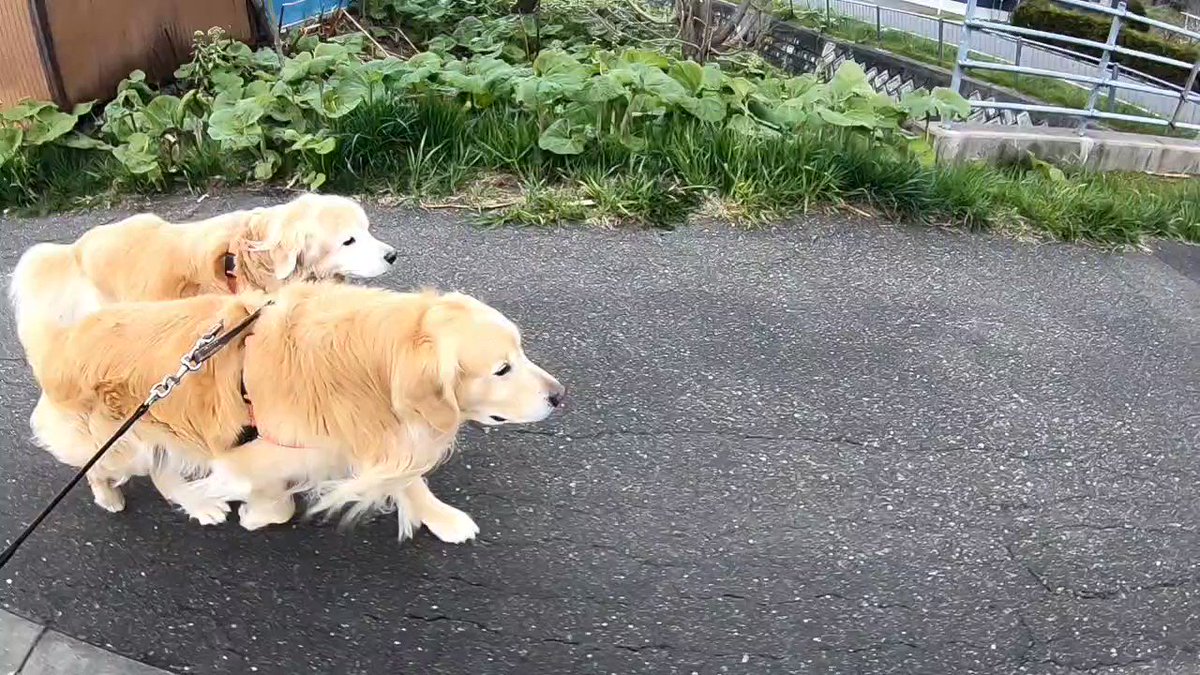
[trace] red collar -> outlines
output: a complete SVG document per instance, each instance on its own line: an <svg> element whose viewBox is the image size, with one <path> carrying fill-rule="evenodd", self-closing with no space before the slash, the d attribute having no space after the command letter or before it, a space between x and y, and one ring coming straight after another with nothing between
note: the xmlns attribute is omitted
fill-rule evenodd
<svg viewBox="0 0 1200 675"><path fill-rule="evenodd" d="M237 269L236 271L237 261L235 253L226 253L223 257L223 266L224 274L228 288L232 294L238 294Z"/></svg>
<svg viewBox="0 0 1200 675"><path fill-rule="evenodd" d="M281 447L299 449L303 449L305 446L284 443L264 433L259 426L254 411L254 406L248 395L243 375L239 381L240 393L243 401L246 405L249 419L249 429L253 431L253 435L244 442L248 442L254 438L258 438ZM246 344L243 340L243 364L244 364ZM244 340L250 338L250 332L245 336Z"/></svg>
<svg viewBox="0 0 1200 675"><path fill-rule="evenodd" d="M246 402L248 413L250 420L250 426L253 427L258 438L281 447L297 449L303 449L305 446L284 443L264 433L258 425L254 412L253 404L243 395L244 401Z"/></svg>

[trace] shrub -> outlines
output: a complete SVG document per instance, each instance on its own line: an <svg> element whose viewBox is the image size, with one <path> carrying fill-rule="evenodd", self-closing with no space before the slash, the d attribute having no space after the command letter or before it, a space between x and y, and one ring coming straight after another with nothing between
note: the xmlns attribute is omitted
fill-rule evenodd
<svg viewBox="0 0 1200 675"><path fill-rule="evenodd" d="M1102 42L1107 40L1111 22L1109 15L1071 10L1055 5L1049 0L1024 0L1011 15L1012 25ZM1195 45L1173 43L1150 33L1122 29L1117 42L1122 46L1188 63L1195 61L1200 51ZM1145 59L1114 55L1114 59L1123 65L1138 71L1181 86L1185 85L1189 74L1187 70ZM1068 49L1099 55L1101 50L1062 43ZM1130 7L1134 13L1142 13Z"/></svg>
<svg viewBox="0 0 1200 675"><path fill-rule="evenodd" d="M1127 10L1132 13L1143 17L1147 17L1147 9L1141 0L1127 0ZM1138 22L1128 22L1128 28L1144 32L1149 31L1150 25Z"/></svg>
<svg viewBox="0 0 1200 675"><path fill-rule="evenodd" d="M197 36L195 58L177 71L181 96L154 89L139 70L123 81L90 136L72 131L90 105L65 114L50 103L27 103L0 115L0 169L24 166L33 150L47 144L107 153L125 170L129 182L167 188L181 178L191 185L213 175L252 175L255 180L288 179L315 189L329 179L332 166L326 157L347 140L334 135L343 118L355 112L378 124L353 137L360 147L364 137L390 137L404 129L371 113L370 104L398 98L435 98L466 116L493 108L526 114L537 122L537 148L554 156L580 155L593 145L616 142L632 150L644 149L648 136L692 119L718 125L749 138L781 138L804 132L837 129L892 143L901 141L900 125L909 119L966 117L968 102L947 89L915 93L898 102L874 93L862 68L851 62L842 65L827 84L812 76L750 78L645 50L542 49L533 61L514 64L486 53L458 58L449 53L423 52L406 61L391 57L370 60L358 40L322 41L305 37L290 58L265 48L256 52L216 30ZM24 193L3 191L6 202L20 202ZM362 158L356 154L350 175L361 169Z"/></svg>

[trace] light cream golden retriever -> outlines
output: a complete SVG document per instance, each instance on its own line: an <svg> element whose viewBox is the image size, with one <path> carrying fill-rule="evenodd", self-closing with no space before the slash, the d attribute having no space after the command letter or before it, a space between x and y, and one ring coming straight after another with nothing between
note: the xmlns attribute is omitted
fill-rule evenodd
<svg viewBox="0 0 1200 675"><path fill-rule="evenodd" d="M91 229L72 244L41 243L30 248L19 261L10 290L14 304L21 305L26 296L47 287L61 289L62 296L43 296L69 321L68 310L84 311L115 302L170 300L213 293L226 294L243 290L274 291L287 281L297 279L323 279L346 276L373 277L384 273L397 257L394 249L370 235L367 215L356 201L340 196L306 194L281 205L234 212L195 222L172 224L152 214L142 214Z"/></svg>
<svg viewBox="0 0 1200 675"><path fill-rule="evenodd" d="M242 501L239 519L248 530L289 520L294 512L293 492L311 495L314 510L355 514L381 508L397 508L401 539L423 524L444 542L462 542L479 532L470 516L434 497L423 477L450 453L459 426L469 419L487 425L541 421L562 403L564 388L525 356L518 329L498 311L467 295L429 293L409 294L324 282L289 284L278 291L245 338L233 342L150 411L87 475L96 503L113 512L125 507L120 485L133 476L149 474L162 494L204 524L224 521L231 501ZM264 293L251 292L234 295L211 295L167 302L115 304L68 323L35 296L17 309L18 333L43 393L30 419L36 439L62 462L81 467L164 375L177 369L180 357L219 318L230 328L266 302Z"/></svg>

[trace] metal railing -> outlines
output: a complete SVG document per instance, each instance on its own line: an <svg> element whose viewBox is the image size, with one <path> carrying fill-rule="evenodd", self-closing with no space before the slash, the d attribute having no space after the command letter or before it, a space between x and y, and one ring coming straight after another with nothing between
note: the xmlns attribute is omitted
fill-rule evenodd
<svg viewBox="0 0 1200 675"><path fill-rule="evenodd" d="M1122 46L1117 42L1121 31L1129 21L1135 21L1190 39L1199 39L1200 35L1183 28L1131 13L1123 0L1109 6L1078 0L1056 0L1060 3L1111 16L1110 30L1105 42L1101 42L1006 24L979 18L975 0L968 0L951 87L960 92L962 79L967 68L1054 78L1086 86L1090 92L1086 107L1080 108L995 101L971 101L974 107L1069 115L1080 118L1079 130L1085 130L1091 120L1109 120L1139 123L1176 129L1200 131L1200 123L1194 119L1200 94L1194 91L1200 67L1200 57L1190 63ZM971 59L972 41L980 36L998 36L1007 34L1035 40L1064 42L1076 46L1100 50L1102 55L1091 74L1049 68L1040 68ZM1111 101L1118 89L1172 100L1170 112L1162 117L1114 112L1098 108L1101 93L1107 90ZM1144 78L1121 80L1112 55L1131 57L1179 68L1181 73L1187 73L1182 88L1161 81L1148 81ZM1184 116L1190 107L1192 114Z"/></svg>
<svg viewBox="0 0 1200 675"><path fill-rule="evenodd" d="M890 8L858 0L790 0L795 9L822 16L826 21L849 20L873 28L878 41L888 34L901 34L930 41L936 50L939 61L953 59L964 32L963 24L958 20ZM1078 75L1095 75L1100 58L1023 37L976 31L972 36L970 49L973 54L1009 64ZM1114 63L1116 79L1147 85L1146 89L1137 91L1111 88L1103 105L1114 110L1118 101L1167 118L1175 112L1179 86ZM1189 103L1181 114L1183 122L1200 124L1200 105ZM1002 12L978 9L979 18L1004 19L1006 15ZM1083 87L1077 82L1066 79L1070 83Z"/></svg>
<svg viewBox="0 0 1200 675"><path fill-rule="evenodd" d="M350 0L266 0L272 11L277 24L277 30L281 31L314 22L321 23L327 15L331 15L343 9L347 9L350 4Z"/></svg>
<svg viewBox="0 0 1200 675"><path fill-rule="evenodd" d="M1186 31L1200 32L1200 16L1194 15L1186 12L1181 12L1184 20L1183 27ZM1197 40L1193 40L1194 43Z"/></svg>

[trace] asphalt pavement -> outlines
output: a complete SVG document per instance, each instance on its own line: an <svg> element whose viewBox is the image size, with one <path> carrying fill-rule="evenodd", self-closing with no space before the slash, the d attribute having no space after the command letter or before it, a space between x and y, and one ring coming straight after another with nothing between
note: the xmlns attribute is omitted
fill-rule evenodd
<svg viewBox="0 0 1200 675"><path fill-rule="evenodd" d="M446 214L371 207L375 231L403 253L386 286L459 288L494 304L523 326L529 353L571 388L566 413L533 427L463 432L459 453L430 481L439 496L471 513L483 530L474 545L448 546L426 534L399 545L388 517L346 532L306 521L252 534L230 524L204 529L168 507L144 480L129 488L125 513L104 513L82 488L69 498L0 576L0 607L136 660L179 673L1200 673L1200 500L1200 285L1153 256L816 217L753 233L715 224L661 232L588 229L481 230ZM27 418L37 395L5 311L0 347L0 541L7 541L71 474L29 442ZM10 270L23 247L40 240L68 240L128 209L30 220L5 218L0 266ZM153 208L180 220L274 199L236 193L202 200L175 196Z"/></svg>

